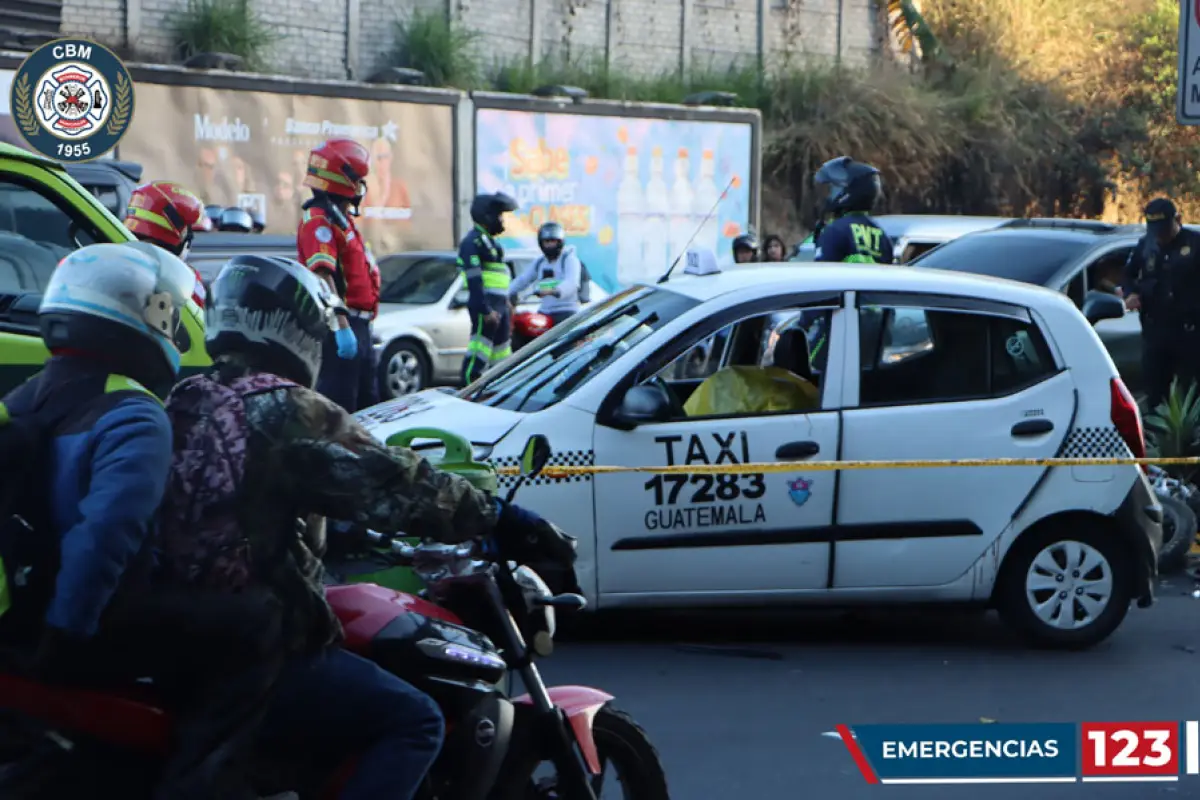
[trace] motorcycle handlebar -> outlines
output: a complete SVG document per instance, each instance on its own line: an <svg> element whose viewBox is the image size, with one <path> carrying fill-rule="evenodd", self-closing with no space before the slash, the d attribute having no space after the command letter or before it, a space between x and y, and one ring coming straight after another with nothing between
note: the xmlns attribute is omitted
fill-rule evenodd
<svg viewBox="0 0 1200 800"><path fill-rule="evenodd" d="M471 559L478 553L474 544L455 545L432 542L425 542L413 545L385 534L368 530L367 537L373 544L388 546L396 560L404 566L410 566L419 558L426 560L441 560L445 561Z"/></svg>

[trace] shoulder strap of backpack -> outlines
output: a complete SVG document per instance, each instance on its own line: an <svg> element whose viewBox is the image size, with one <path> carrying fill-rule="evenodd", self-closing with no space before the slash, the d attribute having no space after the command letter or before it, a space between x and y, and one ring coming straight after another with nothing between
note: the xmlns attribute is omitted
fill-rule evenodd
<svg viewBox="0 0 1200 800"><path fill-rule="evenodd" d="M255 373L238 378L230 383L228 388L241 397L246 397L283 388L295 388L300 386L294 382L270 373Z"/></svg>

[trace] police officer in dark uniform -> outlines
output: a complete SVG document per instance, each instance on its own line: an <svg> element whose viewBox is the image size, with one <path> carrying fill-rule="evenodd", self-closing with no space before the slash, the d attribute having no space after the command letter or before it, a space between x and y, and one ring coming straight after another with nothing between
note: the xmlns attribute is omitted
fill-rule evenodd
<svg viewBox="0 0 1200 800"><path fill-rule="evenodd" d="M833 159L825 163L813 177L817 188L824 187L828 190L822 217L832 217L831 221L821 227L815 236L816 253L814 260L820 262L894 263L893 244L886 233L869 215L882 197L882 185L879 169L846 156Z"/></svg>
<svg viewBox="0 0 1200 800"><path fill-rule="evenodd" d="M1166 399L1173 379L1178 378L1183 388L1200 377L1200 235L1183 227L1175 205L1168 198L1157 198L1145 207L1147 234L1140 240L1126 263L1123 285L1127 308L1140 311L1143 345L1143 371L1149 409L1153 410Z"/></svg>
<svg viewBox="0 0 1200 800"><path fill-rule="evenodd" d="M469 211L475 226L460 243L457 265L463 272L469 294L468 305L471 329L471 336L462 369L463 381L467 384L474 382L490 365L511 355L511 338L512 320L509 292L512 276L504 260L503 250L493 239L504 232L503 214L515 211L519 204L511 197L502 193L476 195Z"/></svg>

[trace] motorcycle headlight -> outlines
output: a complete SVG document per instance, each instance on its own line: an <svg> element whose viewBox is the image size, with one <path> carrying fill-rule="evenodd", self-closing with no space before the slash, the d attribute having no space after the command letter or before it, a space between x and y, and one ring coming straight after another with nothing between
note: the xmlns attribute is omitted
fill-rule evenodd
<svg viewBox="0 0 1200 800"><path fill-rule="evenodd" d="M553 593L543 579L532 569L523 565L516 568L513 573L514 578L523 591L527 603L531 608L538 609L537 600L553 597ZM555 609L549 606L541 606L540 610L544 613L546 634L552 639L556 631L556 620Z"/></svg>

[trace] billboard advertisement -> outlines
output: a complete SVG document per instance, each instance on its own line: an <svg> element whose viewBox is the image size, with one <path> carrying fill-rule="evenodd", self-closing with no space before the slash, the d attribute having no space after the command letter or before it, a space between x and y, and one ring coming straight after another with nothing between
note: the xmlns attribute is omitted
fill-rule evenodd
<svg viewBox="0 0 1200 800"><path fill-rule="evenodd" d="M498 241L505 248L536 248L536 229L546 221L559 221L594 281L610 292L634 282L656 280L687 247L710 247L722 262L730 259L732 239L750 226L753 131L750 122L702 121L481 108L476 111L476 185L479 192L503 191L516 198L521 206Z"/></svg>
<svg viewBox="0 0 1200 800"><path fill-rule="evenodd" d="M136 84L138 112L119 148L119 157L142 164L146 180L171 179L192 189L208 204L243 207L263 215L269 233L294 233L300 220L302 203L312 195L302 184L310 149L331 137L354 138L369 148L372 156L367 195L357 221L377 257L403 250L454 247L453 108L443 105L143 83Z"/></svg>

